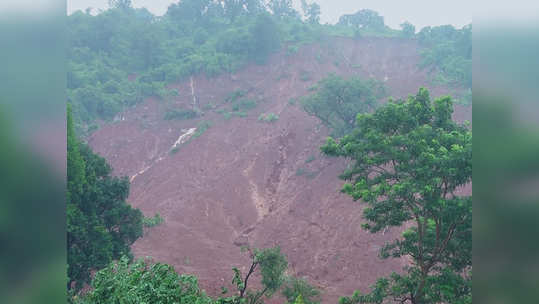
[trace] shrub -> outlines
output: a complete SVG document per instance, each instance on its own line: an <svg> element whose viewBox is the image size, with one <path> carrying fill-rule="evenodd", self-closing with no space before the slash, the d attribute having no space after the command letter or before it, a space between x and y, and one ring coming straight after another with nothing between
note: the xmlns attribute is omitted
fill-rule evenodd
<svg viewBox="0 0 539 304"><path fill-rule="evenodd" d="M312 80L312 77L310 72L302 70L300 73L300 80L303 81L308 81Z"/></svg>
<svg viewBox="0 0 539 304"><path fill-rule="evenodd" d="M263 113L259 115L258 120L262 122L266 122L271 123L277 121L279 118L279 116L273 113L271 113L265 114Z"/></svg>
<svg viewBox="0 0 539 304"><path fill-rule="evenodd" d="M164 222L164 219L159 215L161 214L157 213L153 216L155 217L144 217L142 221L145 228L146 227L153 227L159 225ZM177 149L177 146L176 148L173 149Z"/></svg>
<svg viewBox="0 0 539 304"><path fill-rule="evenodd" d="M167 109L165 113L164 119L167 120L184 120L196 118L199 114L195 111L190 109Z"/></svg>
<svg viewBox="0 0 539 304"><path fill-rule="evenodd" d="M212 122L208 121L201 121L197 126L197 128L191 138L192 139L196 138L200 136L208 129L212 126Z"/></svg>
<svg viewBox="0 0 539 304"><path fill-rule="evenodd" d="M247 93L247 91L239 89L237 89L229 93L225 99L225 102L233 102L246 95Z"/></svg>

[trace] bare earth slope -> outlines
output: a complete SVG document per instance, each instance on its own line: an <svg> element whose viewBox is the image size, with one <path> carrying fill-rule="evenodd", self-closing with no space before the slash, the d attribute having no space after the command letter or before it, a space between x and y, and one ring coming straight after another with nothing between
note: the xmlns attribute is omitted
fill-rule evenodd
<svg viewBox="0 0 539 304"><path fill-rule="evenodd" d="M251 65L232 75L224 75L210 79L200 76L174 86L179 90L180 96L171 101L148 100L124 112L116 122L103 126L89 138L90 145L110 162L116 175L127 175L132 181L129 202L150 217L158 211L165 219L164 223L147 231L132 247L136 257L152 256L155 260L172 264L178 272L197 274L203 288L213 295L219 294L220 286L230 286L233 265L245 269L248 265L247 254L240 252L240 246L247 244L257 247L280 246L289 259L289 273L304 277L323 290L323 303L336 303L338 296L348 295L356 289L367 290L377 277L399 270L404 262L396 260L379 260L378 251L382 244L399 236L398 230L372 235L360 229L362 205L339 192L342 182L337 177L346 164L341 160L320 156L319 147L325 140L328 131L289 100L308 94L308 88L331 72L344 76L359 75L385 81L391 96L402 97L416 93L420 86L430 87L432 96L447 94L447 89L429 86L426 73L418 69L419 53L415 43L394 39L333 39L330 44L306 46L294 55L275 54L265 66ZM226 96L235 89L249 90L248 96L263 101L245 117L233 117L227 120L206 105L212 104L223 109ZM203 118L184 121L163 120L165 109L172 107L189 107L193 101L193 92L199 107L206 109ZM212 122L212 126L198 137L188 138L201 120ZM277 113L280 119L272 124L258 121L259 113ZM471 119L471 108L457 108L457 120ZM182 142L175 153L169 152L177 141Z"/></svg>

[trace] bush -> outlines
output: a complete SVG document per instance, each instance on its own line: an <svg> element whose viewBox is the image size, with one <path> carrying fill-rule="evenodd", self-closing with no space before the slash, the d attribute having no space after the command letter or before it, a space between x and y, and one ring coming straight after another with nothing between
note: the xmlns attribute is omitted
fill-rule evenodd
<svg viewBox="0 0 539 304"><path fill-rule="evenodd" d="M167 109L165 113L164 119L167 120L184 120L196 118L199 114L195 111L190 109Z"/></svg>
<svg viewBox="0 0 539 304"><path fill-rule="evenodd" d="M271 123L277 121L279 118L279 116L273 113L270 113L266 114L262 113L258 118L258 120L262 122L266 122Z"/></svg>
<svg viewBox="0 0 539 304"><path fill-rule="evenodd" d="M155 217L144 217L142 221L145 228L146 227L152 227L157 226L164 222L164 219L159 215L161 214L157 213L153 216Z"/></svg>
<svg viewBox="0 0 539 304"><path fill-rule="evenodd" d="M312 80L312 77L310 72L303 70L300 73L300 80L303 81L308 81Z"/></svg>
<svg viewBox="0 0 539 304"><path fill-rule="evenodd" d="M183 303L189 303L208 304L213 303L212 299L209 297L199 288L197 278L189 275L178 275L170 265L159 263L152 264L147 260L139 260L132 264L129 264L129 258L123 257L117 262L112 263L107 267L97 272L92 282L92 288L88 293L81 297L75 297L73 302L77 304L104 303L160 303L164 304Z"/></svg>
<svg viewBox="0 0 539 304"><path fill-rule="evenodd" d="M246 95L247 93L247 91L239 89L237 89L229 93L225 99L225 102L233 102Z"/></svg>
<svg viewBox="0 0 539 304"><path fill-rule="evenodd" d="M232 109L233 111L248 110L255 108L257 106L257 102L256 101L252 99L245 98L239 100L232 105Z"/></svg>
<svg viewBox="0 0 539 304"><path fill-rule="evenodd" d="M191 138L192 139L196 138L200 136L208 129L212 126L212 122L208 121L201 121L197 126L197 128Z"/></svg>

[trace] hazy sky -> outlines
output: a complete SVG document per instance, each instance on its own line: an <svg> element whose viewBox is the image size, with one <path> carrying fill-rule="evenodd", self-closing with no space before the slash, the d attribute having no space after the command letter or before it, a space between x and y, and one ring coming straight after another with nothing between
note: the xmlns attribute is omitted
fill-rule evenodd
<svg viewBox="0 0 539 304"><path fill-rule="evenodd" d="M399 24L406 20L415 25L418 30L424 26L431 25L453 24L457 28L472 22L472 11L470 0L383 0L315 0L321 7L321 22L335 23L342 14L353 13L360 9L368 8L376 11L385 17L385 23L392 28L399 28ZM132 0L134 7L145 7L154 14L161 15L165 12L168 6L172 3L178 2L178 0ZM67 0L67 7L68 13L81 9L82 11L88 7L106 9L108 6L108 0ZM296 9L300 10L300 0L293 0ZM309 4L313 1L306 0Z"/></svg>

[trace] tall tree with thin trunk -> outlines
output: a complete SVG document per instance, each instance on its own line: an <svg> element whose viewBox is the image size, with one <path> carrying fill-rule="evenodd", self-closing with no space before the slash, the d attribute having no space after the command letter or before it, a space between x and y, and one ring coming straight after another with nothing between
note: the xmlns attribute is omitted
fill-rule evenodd
<svg viewBox="0 0 539 304"><path fill-rule="evenodd" d="M428 90L421 88L416 96L411 96L405 101L390 101L371 114L358 114L356 130L336 141L330 137L322 150L327 155L344 157L352 160L353 164L340 177L348 181L341 190L356 200L361 200L367 204L363 214L367 222L362 226L373 234L387 228L406 226L401 238L385 245L380 252L382 257L404 258L411 263L400 273L393 273L388 278L379 278L369 294L355 293L352 297L342 298L340 304L365 303L471 303L472 249L472 197L460 195L458 189L472 182L472 132L465 126L452 122L453 105L450 97L437 98L432 104Z"/></svg>

